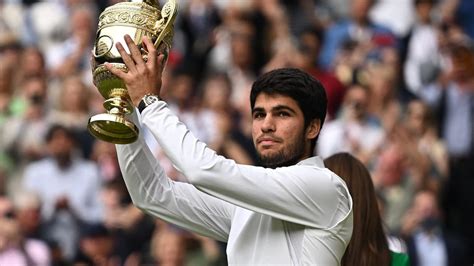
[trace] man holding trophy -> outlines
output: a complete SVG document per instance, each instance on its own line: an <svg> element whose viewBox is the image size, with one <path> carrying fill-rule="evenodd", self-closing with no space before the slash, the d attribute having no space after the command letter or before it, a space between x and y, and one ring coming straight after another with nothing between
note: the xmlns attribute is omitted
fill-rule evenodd
<svg viewBox="0 0 474 266"><path fill-rule="evenodd" d="M143 35L139 41L125 33L124 44L116 43L115 48L120 55L120 60L126 67L117 67L116 62L103 62L105 69L119 79L126 89L130 104L124 118L137 127L137 140L111 140L116 146L120 165L128 190L135 205L149 214L189 230L227 243L227 255L229 264L300 264L339 265L352 233L352 199L344 182L335 174L326 168L320 158L311 155L325 117L327 101L324 89L319 82L300 70L294 69L278 69L260 76L252 87L251 97L253 141L263 166L242 165L218 155L205 144L196 138L160 98L161 74L166 61L166 55L149 35ZM175 182L167 177L164 170L147 146L138 128L147 127L176 168L185 175L190 183Z"/></svg>

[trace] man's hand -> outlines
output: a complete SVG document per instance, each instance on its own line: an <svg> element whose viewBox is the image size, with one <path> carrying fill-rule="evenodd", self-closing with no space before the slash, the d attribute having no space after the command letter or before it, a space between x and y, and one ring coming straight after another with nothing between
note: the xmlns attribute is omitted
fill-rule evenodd
<svg viewBox="0 0 474 266"><path fill-rule="evenodd" d="M157 52L153 44L148 37L144 36L142 41L148 54L148 58L147 62L144 61L139 49L128 34L124 36L125 41L131 54L127 53L121 43L117 43L116 46L123 60L128 69L128 73L116 68L106 62L106 68L111 72L124 81L133 104L137 106L145 94L152 94L159 95L161 87L161 76L164 65L164 54L157 56Z"/></svg>

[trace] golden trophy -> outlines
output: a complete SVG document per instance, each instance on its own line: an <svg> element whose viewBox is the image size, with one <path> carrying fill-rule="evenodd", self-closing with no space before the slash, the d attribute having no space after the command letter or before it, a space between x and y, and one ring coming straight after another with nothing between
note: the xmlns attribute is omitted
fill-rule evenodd
<svg viewBox="0 0 474 266"><path fill-rule="evenodd" d="M137 126L127 119L125 115L132 113L134 109L123 81L106 69L105 64L107 62L124 71L128 71L115 45L117 41L125 44L124 35L129 34L141 51L143 58L147 60L147 51L143 48L142 37L146 36L150 38L158 52L165 54L165 63L172 43L174 30L173 25L177 12L177 5L175 0L169 0L160 11L157 0L132 0L127 2L121 2L108 7L100 14L98 28L93 53L92 67L93 81L101 95L105 98L104 105L107 113L98 114L91 117L88 123L89 132L98 139L117 144L125 144L134 142L138 137L139 132Z"/></svg>

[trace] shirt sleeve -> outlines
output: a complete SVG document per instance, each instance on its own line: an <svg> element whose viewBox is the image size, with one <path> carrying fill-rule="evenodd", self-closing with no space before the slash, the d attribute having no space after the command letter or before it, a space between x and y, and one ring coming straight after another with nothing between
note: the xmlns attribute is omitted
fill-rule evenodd
<svg viewBox="0 0 474 266"><path fill-rule="evenodd" d="M135 205L147 213L188 230L213 238L217 240L226 242L229 234L231 221L235 207L226 202L210 196L198 190L193 186L189 184L180 182L176 182L168 178L159 163L147 146L141 133L138 140L134 143L125 145L116 145L117 153L121 170L128 190ZM133 120L136 125L140 124L135 114Z"/></svg>
<svg viewBox="0 0 474 266"><path fill-rule="evenodd" d="M143 124L149 128L166 154L176 167L187 177L189 182L208 194L231 203L253 211L291 222L317 228L330 228L336 225L348 216L352 208L352 202L345 183L337 176L325 168L314 165L297 165L274 169L238 164L231 160L218 155L205 144L196 138L177 117L170 111L165 102L160 101L147 107L142 114Z"/></svg>

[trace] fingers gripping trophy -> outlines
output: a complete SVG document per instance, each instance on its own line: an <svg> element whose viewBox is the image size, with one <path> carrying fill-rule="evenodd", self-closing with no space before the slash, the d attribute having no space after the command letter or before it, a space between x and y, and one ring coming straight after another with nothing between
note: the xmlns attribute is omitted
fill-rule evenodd
<svg viewBox="0 0 474 266"><path fill-rule="evenodd" d="M124 43L124 35L130 35L139 48L144 60L148 61L148 52L142 42L142 37L147 36L153 43L158 53L164 54L164 60L167 60L173 37L174 30L173 25L177 12L177 5L175 0L169 0L160 11L157 0L132 0L128 2L120 2L107 8L100 14L92 61L93 81L100 93L105 99L103 104L107 113L98 114L93 116L89 119L88 126L90 133L98 139L117 144L124 144L131 143L137 140L139 131L136 125L127 119L124 115L131 114L134 110L124 82L105 68L105 63L111 64L115 67L124 71L128 71L115 45L118 41Z"/></svg>

